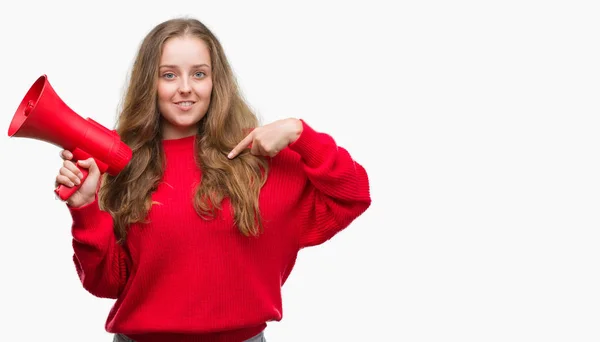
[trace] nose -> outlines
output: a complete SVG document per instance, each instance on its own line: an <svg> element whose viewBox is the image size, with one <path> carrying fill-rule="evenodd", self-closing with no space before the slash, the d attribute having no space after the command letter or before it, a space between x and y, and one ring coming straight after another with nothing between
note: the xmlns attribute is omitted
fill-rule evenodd
<svg viewBox="0 0 600 342"><path fill-rule="evenodd" d="M191 92L191 87L189 83L189 79L188 81L187 78L183 77L182 79L181 77L181 81L179 85L179 92L183 94L186 94Z"/></svg>

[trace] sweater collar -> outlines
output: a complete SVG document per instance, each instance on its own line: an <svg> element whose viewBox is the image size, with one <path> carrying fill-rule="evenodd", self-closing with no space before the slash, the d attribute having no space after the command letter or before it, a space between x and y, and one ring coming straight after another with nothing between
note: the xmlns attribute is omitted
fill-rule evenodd
<svg viewBox="0 0 600 342"><path fill-rule="evenodd" d="M166 150L172 150L191 149L194 147L194 143L196 139L196 135L192 135L192 136L174 139L164 139L162 140L163 148Z"/></svg>

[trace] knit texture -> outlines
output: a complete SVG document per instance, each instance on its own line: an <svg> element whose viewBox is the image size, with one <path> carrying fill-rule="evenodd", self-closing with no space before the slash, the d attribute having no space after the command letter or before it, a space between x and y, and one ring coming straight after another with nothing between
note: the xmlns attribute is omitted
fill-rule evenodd
<svg viewBox="0 0 600 342"><path fill-rule="evenodd" d="M80 208L68 207L73 219L72 229L75 267L84 288L97 297L117 299L104 326L108 332L122 333L139 342L164 341L180 342L195 341L243 341L257 334L265 328L267 322L282 320L281 288L294 266L298 252L305 247L319 245L333 237L367 209L371 202L368 177L363 167L352 159L345 149L338 146L331 136L315 131L302 120L303 130L298 139L270 160L269 176L261 192L259 201L265 232L258 237L244 237L234 225L229 200L225 199L216 218L206 221L196 214L192 201L195 186L201 181L201 173L194 160L194 137L162 141L167 163L163 180L151 197L155 203L148 214L148 223L131 225L125 245L116 244L111 215L101 210L97 200Z"/></svg>

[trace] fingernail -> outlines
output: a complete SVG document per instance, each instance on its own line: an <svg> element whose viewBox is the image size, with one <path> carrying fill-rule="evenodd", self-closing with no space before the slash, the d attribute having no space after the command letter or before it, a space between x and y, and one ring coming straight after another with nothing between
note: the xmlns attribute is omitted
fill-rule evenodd
<svg viewBox="0 0 600 342"><path fill-rule="evenodd" d="M80 179L84 179L82 178L84 177L82 173L79 173L78 176Z"/></svg>
<svg viewBox="0 0 600 342"><path fill-rule="evenodd" d="M233 153L230 153L228 156L229 159L231 159L233 155Z"/></svg>
<svg viewBox="0 0 600 342"><path fill-rule="evenodd" d="M74 183L73 182L69 182L69 186L72 187L74 186Z"/></svg>
<svg viewBox="0 0 600 342"><path fill-rule="evenodd" d="M76 179L75 182L75 184L79 185L81 183L80 179Z"/></svg>

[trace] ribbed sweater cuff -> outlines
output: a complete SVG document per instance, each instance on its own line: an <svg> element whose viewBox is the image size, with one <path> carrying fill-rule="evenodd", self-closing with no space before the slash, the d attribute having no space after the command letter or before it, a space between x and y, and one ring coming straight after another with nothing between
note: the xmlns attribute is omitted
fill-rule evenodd
<svg viewBox="0 0 600 342"><path fill-rule="evenodd" d="M321 165L324 160L330 155L330 153L336 149L336 144L332 137L326 134L317 132L304 121L305 120L300 119L303 126L303 130L297 140L290 144L288 147L299 154L302 158L305 164L311 167L315 167Z"/></svg>
<svg viewBox="0 0 600 342"><path fill-rule="evenodd" d="M100 209L97 195L94 201L81 207L71 207L67 205L73 220L73 224L72 226L74 237L77 238L83 236L77 236L79 232L86 231L87 234L97 235L92 233L92 232L103 227L111 227L106 231L112 233L112 218L110 214ZM103 233L99 234L103 236Z"/></svg>

